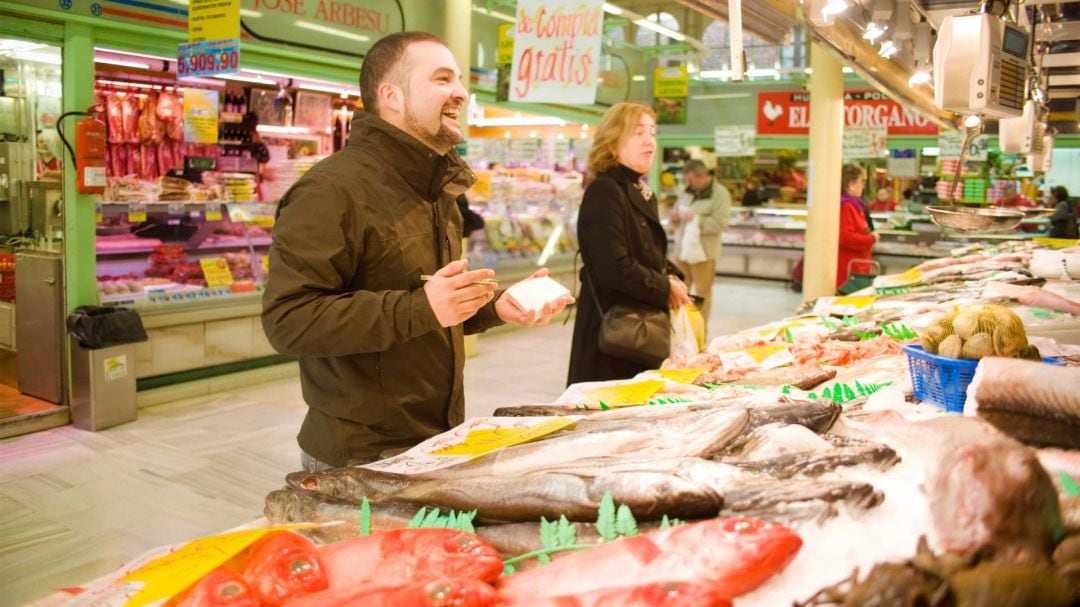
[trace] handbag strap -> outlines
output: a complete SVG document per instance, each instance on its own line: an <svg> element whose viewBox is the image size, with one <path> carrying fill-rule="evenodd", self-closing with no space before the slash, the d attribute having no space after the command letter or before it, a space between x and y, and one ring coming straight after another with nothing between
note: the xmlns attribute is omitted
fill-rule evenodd
<svg viewBox="0 0 1080 607"><path fill-rule="evenodd" d="M587 265L583 265L584 279L589 285L592 296L599 315L602 319L604 312L599 303L598 294L592 281Z"/></svg>

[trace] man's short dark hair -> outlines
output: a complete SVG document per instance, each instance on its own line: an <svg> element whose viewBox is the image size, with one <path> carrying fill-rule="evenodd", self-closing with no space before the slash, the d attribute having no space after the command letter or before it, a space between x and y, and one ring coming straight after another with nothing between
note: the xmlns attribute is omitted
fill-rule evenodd
<svg viewBox="0 0 1080 607"><path fill-rule="evenodd" d="M688 173L692 172L699 175L704 175L709 174L709 170L703 161L696 159L689 159L684 166L684 171Z"/></svg>
<svg viewBox="0 0 1080 607"><path fill-rule="evenodd" d="M409 45L419 42L434 42L446 46L445 41L437 35L425 32L410 31L387 35L376 42L367 53L361 66L359 82L363 107L365 111L378 114L378 88L381 83L399 77L395 72L400 68L403 57Z"/></svg>

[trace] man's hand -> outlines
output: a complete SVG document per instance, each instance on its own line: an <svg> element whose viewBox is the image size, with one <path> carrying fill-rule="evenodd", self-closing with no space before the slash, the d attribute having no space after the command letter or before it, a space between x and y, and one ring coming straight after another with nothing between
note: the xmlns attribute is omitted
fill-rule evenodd
<svg viewBox="0 0 1080 607"><path fill-rule="evenodd" d="M496 302L495 307L498 317L505 322L517 324L522 326L545 325L549 323L552 318L564 310L566 306L575 301L572 296L566 295L552 302L546 303L542 309L531 314L524 312L511 302L508 296L504 293ZM537 278L548 275L548 268L542 268L532 274L529 278Z"/></svg>
<svg viewBox="0 0 1080 607"><path fill-rule="evenodd" d="M684 305L688 305L692 302L689 297L687 286L677 277L673 275L669 275L670 290L669 299L669 307L676 310Z"/></svg>
<svg viewBox="0 0 1080 607"><path fill-rule="evenodd" d="M466 271L467 261L459 260L450 263L437 271L431 280L427 281L423 288L433 311L441 327L450 327L460 324L475 315L477 311L491 300L497 287L496 283L478 283L483 279L490 279L494 277L494 270L488 269Z"/></svg>

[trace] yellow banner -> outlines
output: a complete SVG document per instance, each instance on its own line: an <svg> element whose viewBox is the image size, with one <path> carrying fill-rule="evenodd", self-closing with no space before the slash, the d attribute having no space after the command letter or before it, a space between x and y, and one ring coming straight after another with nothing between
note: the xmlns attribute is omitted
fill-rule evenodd
<svg viewBox="0 0 1080 607"><path fill-rule="evenodd" d="M463 442L434 451L432 455L448 456L471 455L481 455L499 449L530 441L563 429L573 424L576 420L565 418L555 418L528 428L515 427L507 428L488 428L471 430Z"/></svg>
<svg viewBox="0 0 1080 607"><path fill-rule="evenodd" d="M1037 243L1054 249L1058 249L1070 247L1077 245L1080 241L1071 239L1067 239L1043 237L1039 237L1032 239Z"/></svg>
<svg viewBox="0 0 1080 607"><path fill-rule="evenodd" d="M689 89L689 83L688 74L686 66L658 67L654 72L654 96L658 98L679 98L688 97Z"/></svg>
<svg viewBox="0 0 1080 607"><path fill-rule="evenodd" d="M224 258L199 259L208 287L212 288L232 285L234 280L227 262Z"/></svg>
<svg viewBox="0 0 1080 607"><path fill-rule="evenodd" d="M188 0L188 43L222 40L240 37L240 0Z"/></svg>
<svg viewBox="0 0 1080 607"><path fill-rule="evenodd" d="M218 91L204 89L184 88L182 92L183 98L183 117L184 141L188 143L205 144L216 144L218 140Z"/></svg>
<svg viewBox="0 0 1080 607"><path fill-rule="evenodd" d="M512 36L512 29L515 24L502 24L498 26L497 61L498 65L512 64L513 60L514 40Z"/></svg>

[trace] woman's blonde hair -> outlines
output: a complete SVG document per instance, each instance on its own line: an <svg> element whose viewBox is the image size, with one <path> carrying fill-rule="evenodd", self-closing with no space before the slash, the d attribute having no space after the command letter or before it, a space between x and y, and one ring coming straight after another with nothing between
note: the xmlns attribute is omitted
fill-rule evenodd
<svg viewBox="0 0 1080 607"><path fill-rule="evenodd" d="M587 158L587 171L594 176L609 170L619 164L616 155L618 148L633 132L644 113L655 119L655 112L648 106L640 104L623 102L612 106L605 114L596 130L593 143Z"/></svg>

